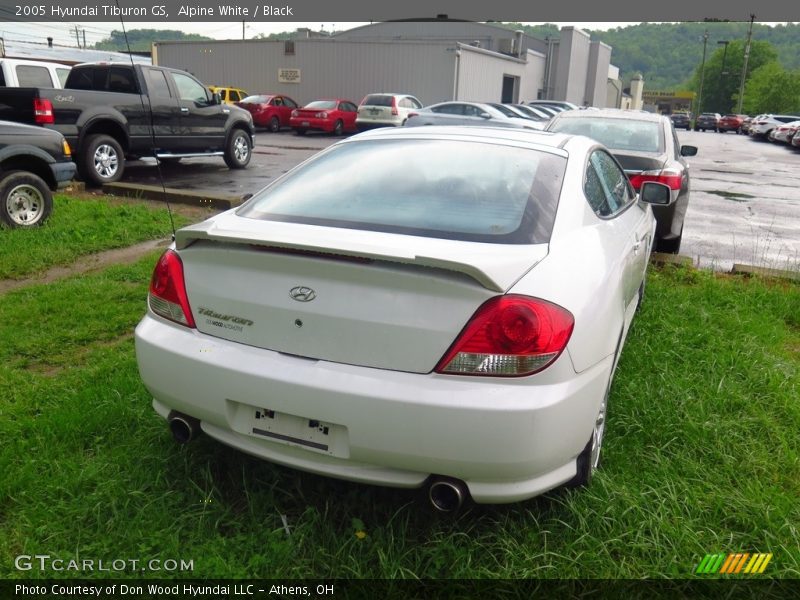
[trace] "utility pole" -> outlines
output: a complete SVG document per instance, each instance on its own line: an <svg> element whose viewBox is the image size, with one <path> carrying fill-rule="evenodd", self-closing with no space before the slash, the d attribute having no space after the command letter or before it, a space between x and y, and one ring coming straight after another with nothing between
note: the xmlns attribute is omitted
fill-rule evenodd
<svg viewBox="0 0 800 600"><path fill-rule="evenodd" d="M706 29L703 36L704 45L703 50L703 56L701 64L701 75L700 86L698 95L698 99L697 108L695 112L695 119L698 114L702 112L702 101L704 78L704 67L706 58L707 46L708 36L709 38L708 30Z"/></svg>
<svg viewBox="0 0 800 600"><path fill-rule="evenodd" d="M76 37L76 42L79 49L81 45L80 40L79 29L77 25L74 28L75 33Z"/></svg>
<svg viewBox="0 0 800 600"><path fill-rule="evenodd" d="M750 23L747 40L745 47L742 73L741 78L740 87L737 105L737 114L742 114L743 97L750 51L753 25L756 15L751 13L750 18Z"/></svg>

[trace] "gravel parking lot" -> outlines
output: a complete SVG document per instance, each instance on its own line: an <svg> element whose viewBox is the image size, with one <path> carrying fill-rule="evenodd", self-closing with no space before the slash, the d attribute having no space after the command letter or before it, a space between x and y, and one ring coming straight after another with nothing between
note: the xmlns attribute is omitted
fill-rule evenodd
<svg viewBox="0 0 800 600"><path fill-rule="evenodd" d="M697 145L698 155L689 159L692 176L692 194L685 224L681 254L691 257L697 266L729 271L734 263L797 270L800 264L800 152L786 146L753 140L746 136L726 133L678 131L681 144ZM339 139L326 135L296 136L287 131L276 134L259 132L256 139L256 148L249 168L242 171L228 170L221 159L187 159L176 165L165 165L162 169L167 187L185 190L213 190L221 193L241 195L253 193L300 162ZM132 163L123 181L159 185L157 170L152 162Z"/></svg>

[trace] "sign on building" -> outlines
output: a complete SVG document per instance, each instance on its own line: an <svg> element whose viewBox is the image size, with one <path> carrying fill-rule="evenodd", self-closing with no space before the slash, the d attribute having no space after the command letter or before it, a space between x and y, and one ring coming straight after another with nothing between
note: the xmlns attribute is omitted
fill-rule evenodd
<svg viewBox="0 0 800 600"><path fill-rule="evenodd" d="M278 71L278 79L280 83L301 83L301 70L294 68L280 68Z"/></svg>

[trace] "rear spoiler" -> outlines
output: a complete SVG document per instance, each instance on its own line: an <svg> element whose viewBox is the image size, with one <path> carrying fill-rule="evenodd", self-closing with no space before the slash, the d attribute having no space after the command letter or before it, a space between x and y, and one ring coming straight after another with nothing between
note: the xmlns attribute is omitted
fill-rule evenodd
<svg viewBox="0 0 800 600"><path fill-rule="evenodd" d="M527 245L476 243L429 238L412 238L402 235L390 236L384 233L346 229L335 229L311 225L264 221L242 218L226 212L216 218L178 230L175 237L176 249L181 250L200 240L258 246L389 262L441 269L466 275L488 290L504 293L535 264L547 256L548 244Z"/></svg>

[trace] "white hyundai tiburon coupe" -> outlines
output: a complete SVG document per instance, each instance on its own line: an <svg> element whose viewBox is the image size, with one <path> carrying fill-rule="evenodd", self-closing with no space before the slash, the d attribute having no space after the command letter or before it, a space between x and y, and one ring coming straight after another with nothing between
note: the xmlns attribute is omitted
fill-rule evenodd
<svg viewBox="0 0 800 600"><path fill-rule="evenodd" d="M476 127L432 127L374 131L340 141L287 173L239 207L177 232L174 245L157 262L150 287L147 313L136 329L136 351L141 377L178 442L186 442L199 431L244 452L294 468L357 482L410 488L426 486L434 507L451 512L469 497L482 504L520 501L564 484L587 484L598 464L609 389L619 354L641 296L654 233L651 204L669 202L669 187L647 182L637 196L619 165L604 147L584 136Z"/></svg>

